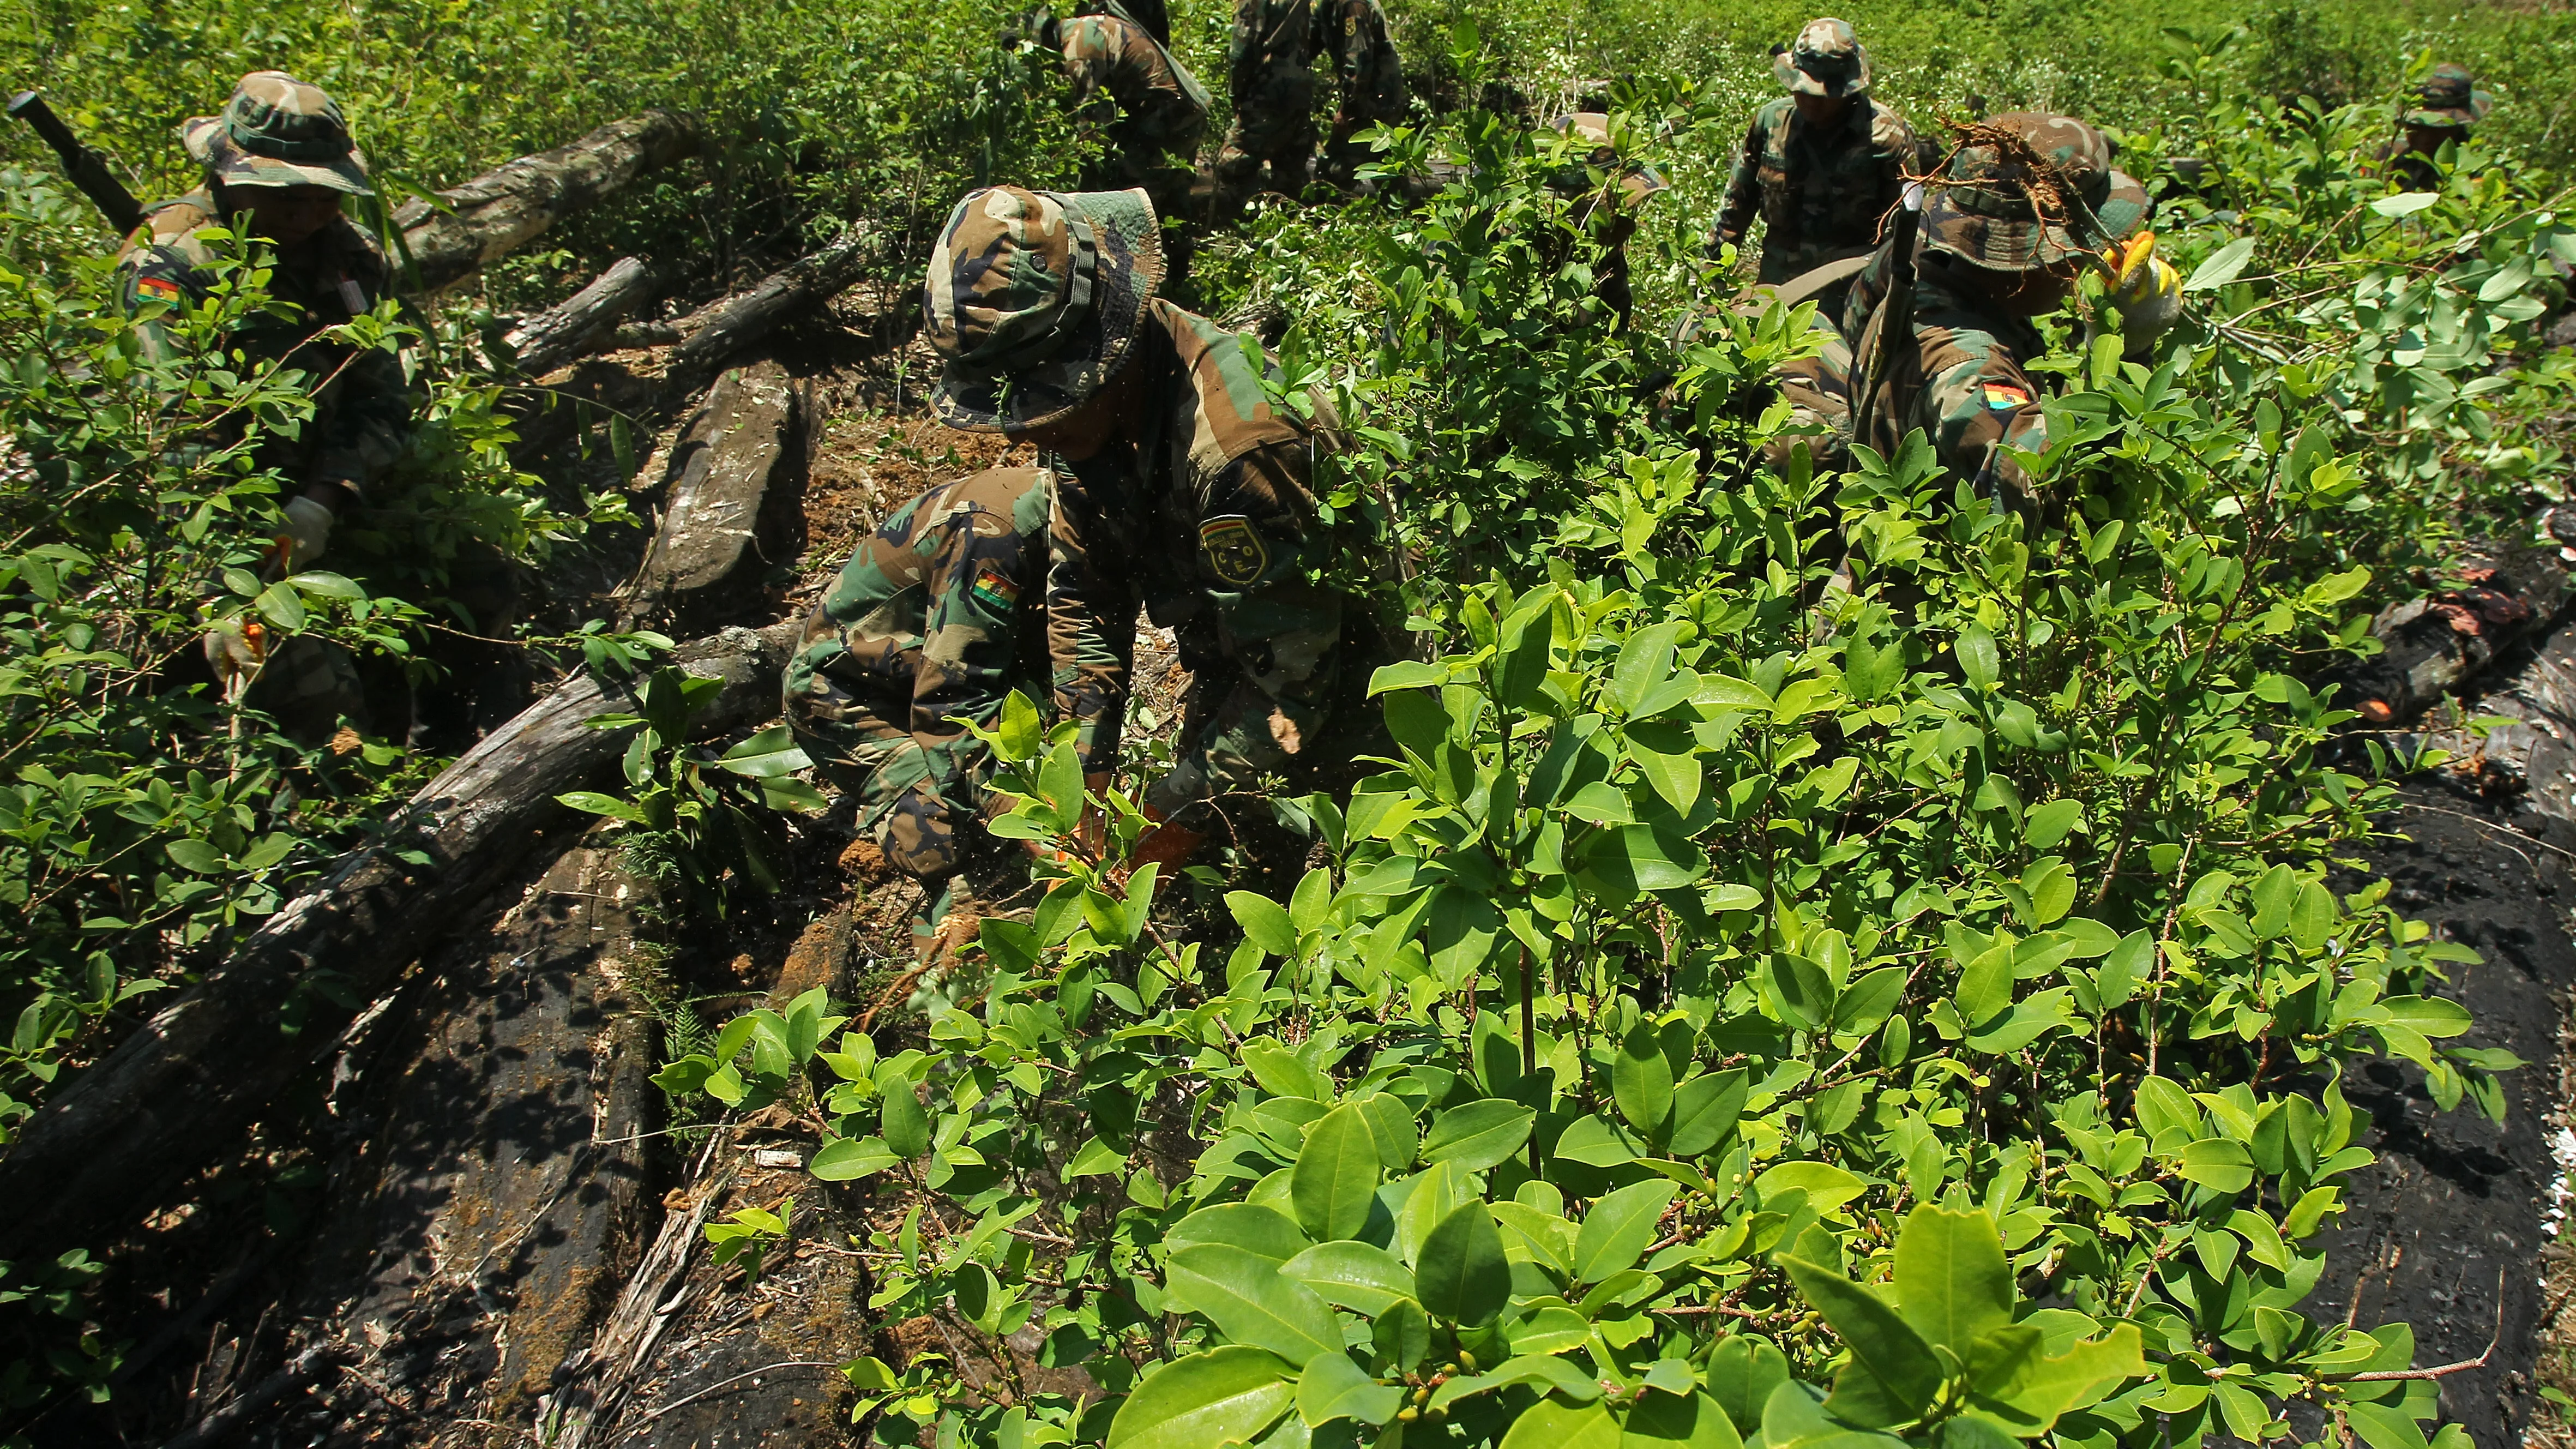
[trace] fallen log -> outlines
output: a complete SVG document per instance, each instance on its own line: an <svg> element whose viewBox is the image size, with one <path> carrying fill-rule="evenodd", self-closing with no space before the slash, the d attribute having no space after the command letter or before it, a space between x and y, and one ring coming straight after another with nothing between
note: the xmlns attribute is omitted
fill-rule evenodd
<svg viewBox="0 0 2576 1449"><path fill-rule="evenodd" d="M319 997L300 1035L280 1033L277 1012L298 985L327 969L334 999L373 1000L449 928L568 812L554 797L607 771L633 732L587 728L591 716L632 706L632 690L583 673L487 737L414 797L383 839L344 858L320 887L279 910L222 963L28 1119L0 1164L0 1258L15 1260L112 1239L177 1192L308 1072L348 1012ZM699 719L715 732L770 718L778 707L778 677L800 624L790 620L761 631L734 630L684 646L676 661L692 674L723 681Z"/></svg>
<svg viewBox="0 0 2576 1449"><path fill-rule="evenodd" d="M524 377L539 378L603 347L613 339L620 324L658 290L659 280L639 258L622 258L575 295L553 309L524 320L504 335L517 371Z"/></svg>
<svg viewBox="0 0 2576 1449"><path fill-rule="evenodd" d="M658 110L610 123L564 146L511 161L462 185L437 193L439 205L416 199L395 213L411 266L410 286L430 295L450 286L547 229L561 217L591 205L648 172L695 153L702 141L696 120L671 111Z"/></svg>
<svg viewBox="0 0 2576 1449"><path fill-rule="evenodd" d="M2554 550L2518 546L2463 561L2456 570L2458 586L2388 608L2374 620L2371 632L2383 645L2380 655L2342 670L2340 702L2348 703L2369 727L2406 724L2508 653L2516 642L2552 627L2572 596L2568 572Z"/></svg>
<svg viewBox="0 0 2576 1449"><path fill-rule="evenodd" d="M649 618L667 624L669 632L699 633L766 602L772 569L793 559L803 546L802 498L807 451L805 389L772 360L726 371L673 444L664 467L662 518L645 560L617 601L621 627L633 628Z"/></svg>

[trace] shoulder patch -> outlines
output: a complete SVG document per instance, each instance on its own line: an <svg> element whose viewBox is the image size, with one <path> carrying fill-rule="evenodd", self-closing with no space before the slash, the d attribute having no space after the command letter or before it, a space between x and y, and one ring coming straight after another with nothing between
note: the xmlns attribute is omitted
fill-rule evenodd
<svg viewBox="0 0 2576 1449"><path fill-rule="evenodd" d="M1982 385L1983 398L1987 408L1998 411L2008 411L2031 404L2032 396L2028 390L2015 384L1998 382L1987 382Z"/></svg>
<svg viewBox="0 0 2576 1449"><path fill-rule="evenodd" d="M143 275L135 278L133 284L135 291L140 298L176 304L182 299L182 290L178 283L166 277Z"/></svg>
<svg viewBox="0 0 2576 1449"><path fill-rule="evenodd" d="M1225 515L1206 520L1200 527L1202 549L1211 570L1220 581L1239 589L1257 581L1268 568L1270 558L1267 546L1249 517L1242 515Z"/></svg>

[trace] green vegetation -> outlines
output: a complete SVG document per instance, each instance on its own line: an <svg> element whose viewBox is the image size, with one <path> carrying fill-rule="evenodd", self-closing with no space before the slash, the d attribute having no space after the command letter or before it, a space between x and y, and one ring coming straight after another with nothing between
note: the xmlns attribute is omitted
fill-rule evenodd
<svg viewBox="0 0 2576 1449"><path fill-rule="evenodd" d="M2566 465L2533 421L2564 409L2576 369L2535 342L2576 248L2543 164L2563 161L2567 21L2527 11L2283 5L2252 15L2174 0L2146 7L1942 4L1854 11L1894 96L1918 110L2053 103L2118 126L2142 179L2191 154L2214 178L2159 219L2198 312L2142 364L2076 314L2056 321L2048 507L2023 514L1951 486L1916 446L1829 477L1757 461L1782 424L1763 379L1803 344L1806 317L1723 318L1677 355L1658 339L1711 289L1692 261L1766 47L1804 16L1778 7L1398 6L1428 112L1387 141L1390 166L1441 159L1459 179L1421 208L1269 209L1206 249L1197 286L1209 311L1286 310L1284 405L1328 397L1356 444L1331 462L1334 517L1391 531L1415 567L1381 602L1430 648L1374 681L1398 750L1349 801L1282 802L1330 856L1279 903L1201 869L1165 888L1121 868L1140 823L1123 793L1085 798L1068 746L1020 708L995 733L1023 803L1003 828L1071 852L1032 923L987 922L973 974L902 1049L882 1050L812 996L686 1044L663 1084L734 1108L808 1096L832 1129L812 1172L910 1194L872 1308L896 1316L940 1305L997 1338L1035 1324L1045 1367L1083 1367L1112 1399L972 1392L947 1362L854 1366L882 1441L1162 1447L1241 1440L1561 1444L2171 1445L2348 1427L2375 1449L2423 1449L2434 1385L2383 1376L2412 1357L2403 1327L2362 1335L2300 1314L2323 1260L2305 1246L2370 1159L2337 1082L2359 1057L2412 1062L2442 1104L2500 1112L2505 1055L2450 1045L2471 1023L2440 991L2456 950L2328 873L2389 804L2391 763L2317 684L2459 539L2516 529ZM54 188L8 173L0 286L0 888L30 924L0 951L0 1121L107 1040L120 1003L183 976L365 830L435 763L374 742L316 752L170 674L211 612L416 660L438 617L441 550L350 545L349 571L265 585L250 570L281 480L199 440L218 417L295 427L296 379L227 369L212 342L258 296L255 263L157 359L109 303L101 232ZM498 385L464 360L474 328L637 248L695 258L701 292L852 217L887 228L887 276L909 278L936 217L973 182L1064 183L1078 162L1046 75L993 42L1002 16L950 0L936 6L373 6L257 15L47 2L0 18L0 48L83 129L165 188L183 180L171 130L253 65L280 64L338 92L397 199L652 104L703 110L716 146L433 317L390 306L360 329L416 348L431 406L404 492L425 536L542 558L612 511L512 471ZM1620 335L1587 302L1600 257L1556 185L1574 159L1503 102L1563 108L1603 87L1668 176L1635 241L1640 325ZM778 742L693 754L673 684L621 798L584 802L668 840L757 852L754 798L780 803ZM2363 166L2406 68L2437 50L2500 82L2505 105L2446 193L2397 197ZM89 1334L0 1377L0 1399L103 1378L111 1351ZM0 1281L0 1300L72 1325L87 1263ZM716 1229L748 1267L793 1230L784 1208ZM1181 10L1188 58L1220 75L1221 9ZM1105 854L1074 834L1086 809L1114 820Z"/></svg>
<svg viewBox="0 0 2576 1449"><path fill-rule="evenodd" d="M2441 1103L2500 1114L2508 1054L2452 1044L2472 1023L2440 990L2456 949L2326 872L2390 802L2386 757L2333 739L2348 714L2309 682L2369 648L2366 605L2464 534L2513 527L2562 462L2521 426L2566 404L2570 370L2532 345L2576 236L2517 179L2489 171L2440 194L2394 196L2357 158L2380 134L2375 110L2283 107L2232 89L2222 57L2192 56L2176 78L2205 90L2188 126L2140 137L2135 164L2153 180L2165 146L2210 155L2222 181L2170 215L2199 316L2139 363L2082 314L2059 319L2046 506L2020 513L1941 478L1921 441L1835 477L1755 461L1784 419L1762 382L1806 335L1803 317L1725 318L1675 358L1584 308L1598 259L1568 215L1565 144L1472 109L1390 143L1390 164L1440 158L1461 178L1420 208L1271 214L1216 263L1227 283L1292 308L1284 405L1324 390L1359 444L1337 458L1336 516L1389 517L1421 566L1400 602L1437 652L1374 679L1397 750L1349 799L1293 802L1330 857L1279 903L1195 869L1164 905L1119 863L1143 822L1121 793L1085 796L1070 742L1021 705L992 734L1022 805L1002 828L1073 856L1029 923L986 922L983 970L901 1051L849 1033L818 997L742 1018L663 1080L743 1109L808 1091L833 1128L810 1170L907 1193L875 1308L895 1317L942 1308L997 1339L1034 1326L1043 1366L1082 1367L1111 1397L1086 1406L1026 1382L980 1393L937 1357L853 1369L888 1444L936 1426L960 1443L1674 1443L2145 1444L2284 1439L2341 1424L2378 1449L2417 1449L2436 1402L2402 1326L2363 1334L2298 1313L2324 1262L2307 1243L2372 1156L2338 1084L2349 1062L2383 1055L2416 1065ZM1642 118L1687 139L1730 124L1685 96ZM1647 379L1667 365L1695 447L1655 426ZM1112 822L1100 855L1075 833L1086 810ZM1487 58L1462 34L1452 59L1471 81Z"/></svg>

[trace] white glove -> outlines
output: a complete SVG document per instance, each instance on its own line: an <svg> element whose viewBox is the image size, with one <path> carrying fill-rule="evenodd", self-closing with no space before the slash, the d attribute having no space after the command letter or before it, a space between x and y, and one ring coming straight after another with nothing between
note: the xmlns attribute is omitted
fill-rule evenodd
<svg viewBox="0 0 2576 1449"><path fill-rule="evenodd" d="M326 505L307 497L297 496L284 505L285 525L278 535L280 574L290 574L310 566L325 553L336 519L334 511Z"/></svg>

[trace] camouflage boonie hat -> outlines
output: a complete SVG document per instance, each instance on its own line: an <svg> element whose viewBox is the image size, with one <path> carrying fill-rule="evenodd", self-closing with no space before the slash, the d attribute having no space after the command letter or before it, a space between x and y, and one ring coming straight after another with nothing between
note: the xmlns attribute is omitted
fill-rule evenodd
<svg viewBox="0 0 2576 1449"><path fill-rule="evenodd" d="M1591 147L1585 157L1587 168L1600 170L1616 176L1623 206L1635 207L1671 186L1656 168L1623 157L1614 138L1610 116L1601 112L1583 111L1562 116L1552 123L1553 129ZM1588 169L1558 183L1560 189L1579 191L1589 186Z"/></svg>
<svg viewBox="0 0 2576 1449"><path fill-rule="evenodd" d="M221 116L192 118L180 127L185 150L219 183L232 186L319 186L354 195L374 195L363 155L355 148L340 107L323 91L279 71L259 71L242 77Z"/></svg>
<svg viewBox="0 0 2576 1449"><path fill-rule="evenodd" d="M948 362L931 400L944 424L985 433L1033 427L1056 420L1091 398L1126 362L1165 270L1157 220L1144 190L1056 194L1003 186L973 192L954 208L933 251L925 285L924 314L928 339Z"/></svg>
<svg viewBox="0 0 2576 1449"><path fill-rule="evenodd" d="M2436 65L2417 89L2417 104L2402 115L2401 125L2446 129L2467 128L2482 120L2494 104L2491 94L2475 88L2470 70L2453 62Z"/></svg>
<svg viewBox="0 0 2576 1449"><path fill-rule="evenodd" d="M2112 167L2110 142L2090 124L2057 114L2007 113L1974 125L1929 184L1921 225L1926 244L1987 268L2028 271L2091 253L2138 230L2148 211L2148 198L2137 182Z"/></svg>
<svg viewBox="0 0 2576 1449"><path fill-rule="evenodd" d="M1809 20L1789 48L1773 56L1775 75L1790 92L1830 97L1857 96L1870 89L1871 72L1865 49L1859 43L1852 25L1841 19L1828 17Z"/></svg>

